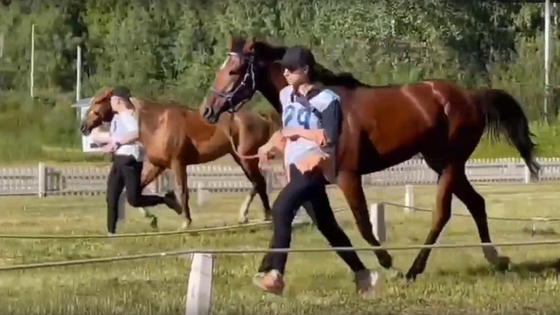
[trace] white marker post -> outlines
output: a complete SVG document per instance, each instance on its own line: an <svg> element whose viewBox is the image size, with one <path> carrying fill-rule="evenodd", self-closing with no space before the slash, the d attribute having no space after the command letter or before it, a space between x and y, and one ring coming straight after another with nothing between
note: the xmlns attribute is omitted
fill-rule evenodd
<svg viewBox="0 0 560 315"><path fill-rule="evenodd" d="M381 244L386 243L386 235L385 214L385 210L383 202L378 204L376 203L371 205L370 210L370 221L372 225L372 231Z"/></svg>
<svg viewBox="0 0 560 315"><path fill-rule="evenodd" d="M409 213L413 213L414 211L414 186L412 185L406 185L405 188L405 205L406 207L404 211L408 214Z"/></svg>
<svg viewBox="0 0 560 315"><path fill-rule="evenodd" d="M210 314L211 308L213 281L213 273L214 257L209 254L203 254L197 253L193 255L190 275L189 278L186 305L185 315L206 315Z"/></svg>

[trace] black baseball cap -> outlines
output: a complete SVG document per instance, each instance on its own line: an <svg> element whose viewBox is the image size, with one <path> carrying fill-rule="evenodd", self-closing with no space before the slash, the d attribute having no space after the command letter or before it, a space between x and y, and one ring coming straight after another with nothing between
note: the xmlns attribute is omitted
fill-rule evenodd
<svg viewBox="0 0 560 315"><path fill-rule="evenodd" d="M306 67L313 68L315 65L315 58L312 52L308 49L301 46L294 46L287 49L280 63L283 67L289 69L287 70L291 70L300 69Z"/></svg>
<svg viewBox="0 0 560 315"><path fill-rule="evenodd" d="M113 88L113 96L116 96L121 98L128 99L131 97L131 93L129 89L127 87L123 86L118 86Z"/></svg>

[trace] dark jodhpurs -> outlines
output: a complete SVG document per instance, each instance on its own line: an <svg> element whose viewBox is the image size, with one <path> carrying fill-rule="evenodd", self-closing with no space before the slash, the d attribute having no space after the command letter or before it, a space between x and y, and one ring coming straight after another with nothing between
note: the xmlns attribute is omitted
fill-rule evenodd
<svg viewBox="0 0 560 315"><path fill-rule="evenodd" d="M269 247L275 249L290 248L292 229L292 222L300 206L305 203L309 203L314 213L316 226L332 247L353 247L348 237L338 224L329 202L326 190L326 181L321 171L314 171L303 174L293 165L289 165L290 181L279 194L272 207L273 223L273 234ZM274 269L284 274L288 253L267 253L263 259L258 272L267 272ZM336 252L343 259L353 272L357 272L366 269L356 252Z"/></svg>
<svg viewBox="0 0 560 315"><path fill-rule="evenodd" d="M143 163L136 160L133 156L125 155L114 155L113 163L108 177L106 198L108 211L107 214L107 228L109 233L116 233L116 229L118 217L118 204L120 196L126 186L127 200L132 207L150 207L165 203L161 196L153 195L142 195L141 180Z"/></svg>

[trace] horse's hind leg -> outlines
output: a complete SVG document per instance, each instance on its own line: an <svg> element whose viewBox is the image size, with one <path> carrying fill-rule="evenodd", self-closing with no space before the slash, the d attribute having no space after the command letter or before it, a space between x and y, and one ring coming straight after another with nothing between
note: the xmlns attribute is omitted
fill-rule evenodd
<svg viewBox="0 0 560 315"><path fill-rule="evenodd" d="M484 198L477 192L468 180L464 171L458 178L455 185L454 194L464 203L474 220L480 237L481 243L492 243L488 226L488 222ZM489 263L495 266L500 266L502 263L509 264L509 257L499 257L498 252L494 246L488 246L482 248L484 256Z"/></svg>
<svg viewBox="0 0 560 315"><path fill-rule="evenodd" d="M337 182L339 187L342 191L349 205L361 235L370 245L376 247L381 245L374 235L372 231L372 226L369 217L369 213L366 200L361 181L361 177L359 174L346 172L342 172L338 175ZM392 259L391 255L385 250L373 250L381 266L391 272L393 276L399 276L401 273L393 268Z"/></svg>
<svg viewBox="0 0 560 315"><path fill-rule="evenodd" d="M239 223L243 224L248 222L248 214L250 205L257 194L258 194L262 202L263 206L264 221L271 221L271 210L269 198L267 192L267 184L263 175L258 166L258 159L242 160L235 154L230 154L234 160L242 169L248 180L252 183L253 187L249 194L240 208L238 219Z"/></svg>
<svg viewBox="0 0 560 315"><path fill-rule="evenodd" d="M437 160L432 159L429 163L427 157L426 162L440 175L438 181L438 187L436 199L436 208L432 214L432 224L431 229L424 243L426 245L431 245L435 243L451 216L451 201L454 187L461 173L464 173L464 163L458 163L456 164L443 162L437 166ZM413 280L425 270L428 258L431 252L429 248L420 249L420 251L406 275L406 279Z"/></svg>

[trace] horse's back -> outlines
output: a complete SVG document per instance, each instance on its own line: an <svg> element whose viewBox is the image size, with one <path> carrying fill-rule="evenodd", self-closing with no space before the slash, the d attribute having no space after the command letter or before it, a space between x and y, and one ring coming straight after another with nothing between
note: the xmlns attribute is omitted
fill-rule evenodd
<svg viewBox="0 0 560 315"><path fill-rule="evenodd" d="M440 141L445 142L448 138L449 132L459 119L462 124L461 115L476 117L474 108L462 88L451 82L440 80L433 80L401 85L366 87L359 87L355 89L341 89L340 95L342 99L343 109L346 113L347 144L363 151L359 156L369 156L371 160L360 162L359 168L367 173L397 164L411 157L436 142ZM369 141L364 141L364 135Z"/></svg>

